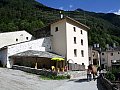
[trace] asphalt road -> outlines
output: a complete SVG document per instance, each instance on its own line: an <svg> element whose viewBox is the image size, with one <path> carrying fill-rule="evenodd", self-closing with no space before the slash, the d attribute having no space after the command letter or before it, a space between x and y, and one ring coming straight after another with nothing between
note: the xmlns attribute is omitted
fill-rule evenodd
<svg viewBox="0 0 120 90"><path fill-rule="evenodd" d="M0 90L104 90L99 84L98 82L97 84L97 80L95 81L91 80L93 81L87 82L87 80L85 79L80 79L64 80L44 80L40 79L40 77L36 75L27 73L17 70L8 69L4 68L0 68Z"/></svg>

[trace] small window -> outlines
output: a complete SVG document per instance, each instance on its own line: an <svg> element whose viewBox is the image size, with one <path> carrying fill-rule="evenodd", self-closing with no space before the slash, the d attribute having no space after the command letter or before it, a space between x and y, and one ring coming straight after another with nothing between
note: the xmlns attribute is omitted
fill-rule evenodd
<svg viewBox="0 0 120 90"><path fill-rule="evenodd" d="M74 37L74 44L76 44L76 37Z"/></svg>
<svg viewBox="0 0 120 90"><path fill-rule="evenodd" d="M83 45L83 39L81 39L81 45Z"/></svg>
<svg viewBox="0 0 120 90"><path fill-rule="evenodd" d="M81 50L81 56L84 57L84 52L85 51Z"/></svg>
<svg viewBox="0 0 120 90"><path fill-rule="evenodd" d="M91 61L91 57L89 57L89 61Z"/></svg>
<svg viewBox="0 0 120 90"><path fill-rule="evenodd" d="M81 64L84 65L84 63Z"/></svg>
<svg viewBox="0 0 120 90"><path fill-rule="evenodd" d="M73 26L74 32L76 32L76 28L74 27Z"/></svg>
<svg viewBox="0 0 120 90"><path fill-rule="evenodd" d="M15 40L18 41L18 39Z"/></svg>
<svg viewBox="0 0 120 90"><path fill-rule="evenodd" d="M74 49L74 57L77 57L77 49Z"/></svg>
<svg viewBox="0 0 120 90"><path fill-rule="evenodd" d="M58 31L58 27L56 27L55 30L56 33Z"/></svg>
<svg viewBox="0 0 120 90"><path fill-rule="evenodd" d="M102 58L102 61L105 62L105 58Z"/></svg>
<svg viewBox="0 0 120 90"><path fill-rule="evenodd" d="M120 54L120 52L117 53Z"/></svg>
<svg viewBox="0 0 120 90"><path fill-rule="evenodd" d="M51 45L49 49L51 50Z"/></svg>
<svg viewBox="0 0 120 90"><path fill-rule="evenodd" d="M111 53L111 56L113 56L113 53Z"/></svg>
<svg viewBox="0 0 120 90"><path fill-rule="evenodd" d="M28 40L28 37L25 38Z"/></svg>
<svg viewBox="0 0 120 90"><path fill-rule="evenodd" d="M83 31L81 29L81 34L83 34Z"/></svg>
<svg viewBox="0 0 120 90"><path fill-rule="evenodd" d="M101 54L104 55L104 53Z"/></svg>

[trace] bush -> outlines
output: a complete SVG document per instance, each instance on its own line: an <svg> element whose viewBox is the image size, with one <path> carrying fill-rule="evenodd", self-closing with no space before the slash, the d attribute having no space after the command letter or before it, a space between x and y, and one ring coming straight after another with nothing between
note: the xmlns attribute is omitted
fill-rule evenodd
<svg viewBox="0 0 120 90"><path fill-rule="evenodd" d="M115 75L111 72L107 72L105 76L108 80L113 81L115 80Z"/></svg>
<svg viewBox="0 0 120 90"><path fill-rule="evenodd" d="M66 79L70 79L70 75L64 76L65 75L55 76L52 75L46 76L41 75L40 77L45 80L61 80Z"/></svg>

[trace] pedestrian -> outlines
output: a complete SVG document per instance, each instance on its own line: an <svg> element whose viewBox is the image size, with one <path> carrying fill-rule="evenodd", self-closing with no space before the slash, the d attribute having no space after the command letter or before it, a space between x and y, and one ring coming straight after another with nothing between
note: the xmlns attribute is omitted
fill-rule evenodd
<svg viewBox="0 0 120 90"><path fill-rule="evenodd" d="M90 81L91 81L91 76L92 78L91 74L91 70L89 69L87 69L87 80Z"/></svg>

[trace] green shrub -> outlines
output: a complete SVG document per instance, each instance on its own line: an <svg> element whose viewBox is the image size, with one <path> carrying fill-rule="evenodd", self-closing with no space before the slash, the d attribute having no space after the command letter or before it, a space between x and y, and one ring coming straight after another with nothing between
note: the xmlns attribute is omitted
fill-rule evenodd
<svg viewBox="0 0 120 90"><path fill-rule="evenodd" d="M105 76L108 80L113 81L115 80L115 76L112 72L108 71L110 72L107 72Z"/></svg>
<svg viewBox="0 0 120 90"><path fill-rule="evenodd" d="M41 75L40 77L45 80L61 80L66 79L70 79L70 75L64 76L65 75L56 76L48 75L50 76L45 76Z"/></svg>

